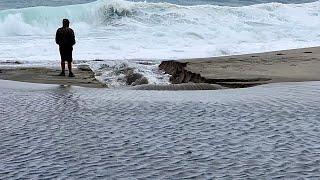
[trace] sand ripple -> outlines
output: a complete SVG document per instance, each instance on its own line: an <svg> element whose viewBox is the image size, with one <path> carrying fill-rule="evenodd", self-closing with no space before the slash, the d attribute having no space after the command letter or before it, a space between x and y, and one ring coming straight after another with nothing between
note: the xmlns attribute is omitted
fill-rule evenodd
<svg viewBox="0 0 320 180"><path fill-rule="evenodd" d="M268 179L279 178L284 179L299 178L320 179L320 82L282 84L269 85L245 89L210 91L182 91L174 92L92 89L52 86L45 88L25 88L13 89L0 87L0 179L18 179L22 178L35 179L62 179L66 178L111 179L180 179L184 178L199 179Z"/></svg>

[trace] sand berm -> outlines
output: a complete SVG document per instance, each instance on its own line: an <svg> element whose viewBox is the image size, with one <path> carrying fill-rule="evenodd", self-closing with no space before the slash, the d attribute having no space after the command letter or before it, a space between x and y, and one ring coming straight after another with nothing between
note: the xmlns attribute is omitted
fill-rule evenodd
<svg viewBox="0 0 320 180"><path fill-rule="evenodd" d="M145 85L133 87L134 89L153 90L203 90L229 88L244 88L268 83L287 82L320 81L320 47L313 47L309 48L305 48L261 53L241 55L194 59L185 59L179 60L163 61L158 68L171 75L170 80L172 85ZM57 77L59 69L42 68L36 67L32 68L0 68L0 79L27 82L49 84L74 85L77 86L101 88L107 86L97 80L91 70L84 70L78 69L74 70L77 78Z"/></svg>

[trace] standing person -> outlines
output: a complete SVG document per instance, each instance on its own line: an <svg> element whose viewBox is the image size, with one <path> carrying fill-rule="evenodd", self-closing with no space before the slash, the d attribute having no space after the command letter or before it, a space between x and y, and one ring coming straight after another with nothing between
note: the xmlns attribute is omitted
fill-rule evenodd
<svg viewBox="0 0 320 180"><path fill-rule="evenodd" d="M74 77L74 75L72 71L72 64L73 58L72 56L73 46L76 43L75 38L74 32L69 26L70 23L68 19L63 19L63 27L59 28L56 33L56 42L59 46L59 48L61 59L61 68L62 70L59 76L65 76L65 60L68 63L69 77Z"/></svg>

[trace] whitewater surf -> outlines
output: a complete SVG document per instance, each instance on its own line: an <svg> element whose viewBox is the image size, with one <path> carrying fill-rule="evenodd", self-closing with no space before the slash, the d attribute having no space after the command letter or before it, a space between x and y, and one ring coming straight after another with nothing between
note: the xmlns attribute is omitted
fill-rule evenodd
<svg viewBox="0 0 320 180"><path fill-rule="evenodd" d="M126 59L172 59L216 56L248 53L314 46L320 45L320 1L301 4L291 4L271 3L237 7L208 5L185 6L167 3L132 2L121 0L101 0L90 3L55 7L34 7L19 9L0 10L0 41L1 61L12 60L36 61L46 63L60 58L54 40L55 31L60 26L62 18L69 18L72 23L72 27L76 32L78 44L75 48L75 59L82 60L105 59L113 60Z"/></svg>

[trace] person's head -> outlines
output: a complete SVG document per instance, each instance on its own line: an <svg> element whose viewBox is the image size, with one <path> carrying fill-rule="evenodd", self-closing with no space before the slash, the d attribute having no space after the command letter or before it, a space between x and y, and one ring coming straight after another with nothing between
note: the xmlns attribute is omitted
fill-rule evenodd
<svg viewBox="0 0 320 180"><path fill-rule="evenodd" d="M63 27L69 27L70 21L67 19L63 19Z"/></svg>

